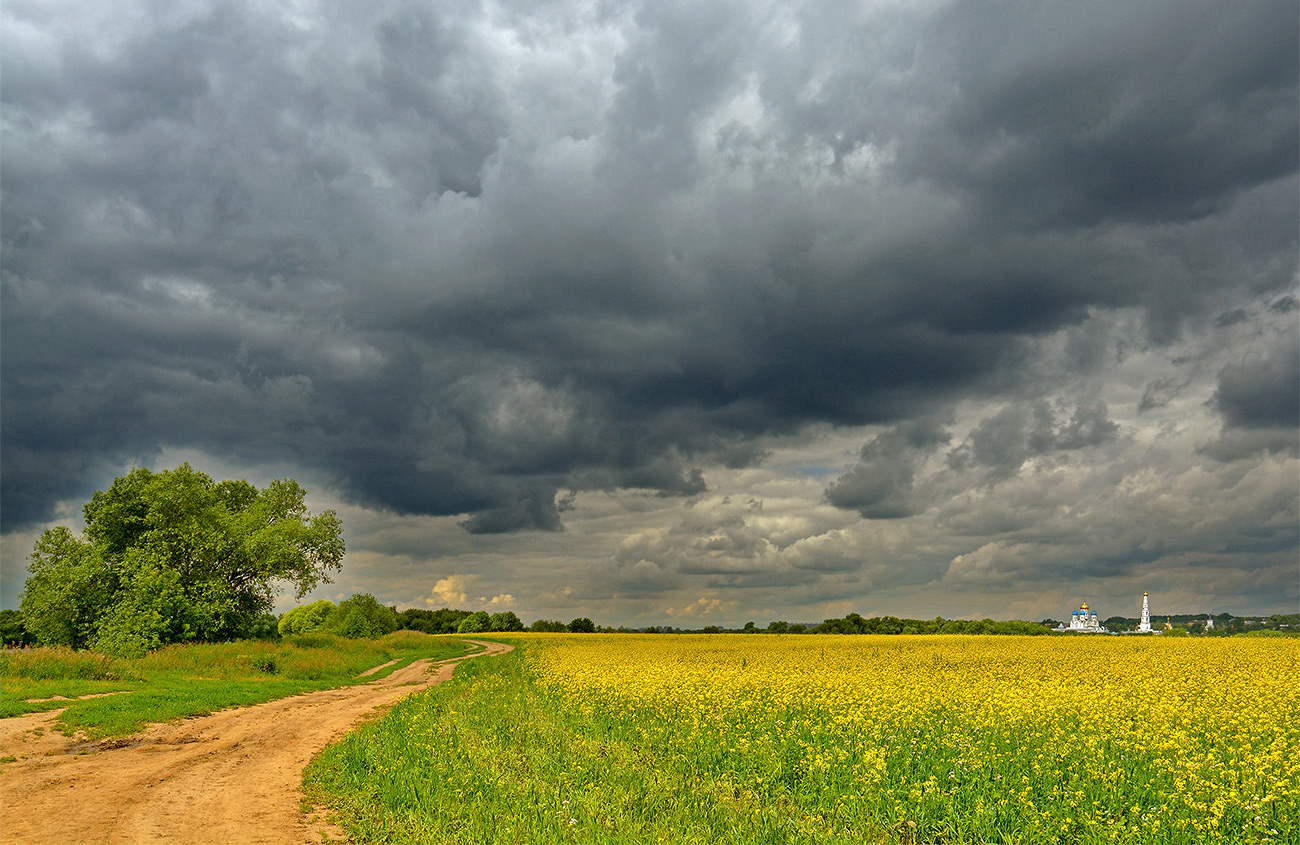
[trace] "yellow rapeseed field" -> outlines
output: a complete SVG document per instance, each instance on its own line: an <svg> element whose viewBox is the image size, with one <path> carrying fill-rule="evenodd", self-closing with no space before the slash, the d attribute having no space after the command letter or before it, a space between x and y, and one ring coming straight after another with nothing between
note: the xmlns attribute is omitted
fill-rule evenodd
<svg viewBox="0 0 1300 845"><path fill-rule="evenodd" d="M685 762L693 780L688 788L714 802L779 803L798 820L798 838L821 841L852 838L874 827L901 841L1297 841L1300 798L1300 693L1297 640L1224 638L714 635L542 635L523 642L526 666L545 695L631 749Z"/></svg>

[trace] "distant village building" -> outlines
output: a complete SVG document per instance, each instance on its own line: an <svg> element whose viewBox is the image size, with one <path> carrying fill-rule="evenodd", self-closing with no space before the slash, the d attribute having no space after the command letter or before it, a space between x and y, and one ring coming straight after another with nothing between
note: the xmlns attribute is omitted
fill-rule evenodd
<svg viewBox="0 0 1300 845"><path fill-rule="evenodd" d="M1060 632L1081 633L1109 633L1108 629L1102 626L1095 610L1090 610L1085 601L1079 609L1072 613L1068 626L1064 624L1053 630Z"/></svg>
<svg viewBox="0 0 1300 845"><path fill-rule="evenodd" d="M1138 633L1152 633L1153 629L1150 622L1150 615L1148 594L1144 591L1142 604L1141 619L1136 631Z"/></svg>

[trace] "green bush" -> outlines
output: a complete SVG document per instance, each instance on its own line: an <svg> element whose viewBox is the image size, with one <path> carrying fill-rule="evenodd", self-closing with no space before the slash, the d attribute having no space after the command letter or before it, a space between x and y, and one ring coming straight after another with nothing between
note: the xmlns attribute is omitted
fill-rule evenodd
<svg viewBox="0 0 1300 845"><path fill-rule="evenodd" d="M457 629L457 633L466 634L487 632L491 630L491 620L488 614L484 611L478 611L463 619Z"/></svg>
<svg viewBox="0 0 1300 845"><path fill-rule="evenodd" d="M20 647L35 644L35 638L26 628L22 612L18 610L4 609L0 611L0 647Z"/></svg>
<svg viewBox="0 0 1300 845"><path fill-rule="evenodd" d="M510 610L490 615L490 631L495 632L512 632L523 631L524 627L521 621L515 613Z"/></svg>
<svg viewBox="0 0 1300 845"><path fill-rule="evenodd" d="M320 631L324 628L326 620L336 606L330 600L320 600L313 603L296 607L286 612L280 619L278 625L279 632L282 636L315 633Z"/></svg>
<svg viewBox="0 0 1300 845"><path fill-rule="evenodd" d="M375 597L369 594L358 593L341 603L330 612L323 625L323 630L350 638L367 638L372 639L398 630L400 624L396 611L379 603Z"/></svg>

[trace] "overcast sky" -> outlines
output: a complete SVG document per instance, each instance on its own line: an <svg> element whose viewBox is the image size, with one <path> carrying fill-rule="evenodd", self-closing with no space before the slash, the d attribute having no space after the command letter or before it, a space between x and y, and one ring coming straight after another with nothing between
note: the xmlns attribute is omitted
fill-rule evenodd
<svg viewBox="0 0 1300 845"><path fill-rule="evenodd" d="M33 540L51 523L78 525L81 502L135 465L164 469L185 461L217 477L295 478L344 520L349 555L329 599L363 590L397 606L514 609L520 616L688 626L871 615L1061 619L1085 600L1102 615L1137 615L1146 589L1154 612L1296 613L1300 599L1300 302L1297 298L1299 21L1295 0L1092 2L838 2L593 2L518 0L416 2L4 0L0 36L3 606L16 606Z"/></svg>

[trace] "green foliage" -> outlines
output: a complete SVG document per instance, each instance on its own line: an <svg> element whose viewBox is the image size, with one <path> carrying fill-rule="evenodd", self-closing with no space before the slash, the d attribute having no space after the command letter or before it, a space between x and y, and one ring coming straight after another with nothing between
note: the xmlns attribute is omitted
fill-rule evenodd
<svg viewBox="0 0 1300 845"><path fill-rule="evenodd" d="M274 639L279 637L278 621L275 615L270 613L263 613L253 618L241 633L241 638L254 639Z"/></svg>
<svg viewBox="0 0 1300 845"><path fill-rule="evenodd" d="M444 608L437 610L429 610L410 608L398 613L399 623L401 628L432 634L443 634L456 633L460 622L466 617L470 615L469 611Z"/></svg>
<svg viewBox="0 0 1300 845"><path fill-rule="evenodd" d="M313 603L296 607L286 612L280 619L278 625L278 631L283 636L314 633L323 629L327 619L336 606L331 601L322 599Z"/></svg>
<svg viewBox="0 0 1300 845"><path fill-rule="evenodd" d="M568 630L573 633L595 633L595 626L592 620L586 617L577 617L569 623Z"/></svg>
<svg viewBox="0 0 1300 845"><path fill-rule="evenodd" d="M535 632L548 633L563 633L568 631L568 626L563 622L556 620L552 620L538 619L531 625L530 630Z"/></svg>
<svg viewBox="0 0 1300 845"><path fill-rule="evenodd" d="M1050 630L1044 624L1019 620L999 621L990 619L976 620L946 620L940 617L930 620L905 619L889 616L865 618L856 613L850 613L845 618L827 620L809 629L809 633L852 634L971 634L1028 635L1033 636L1050 634ZM789 625L788 633L803 633L806 629L801 625Z"/></svg>
<svg viewBox="0 0 1300 845"><path fill-rule="evenodd" d="M109 608L110 597L116 592L118 576L88 542L76 538L66 527L59 526L43 532L30 557L29 574L20 603L26 627L39 643L84 648L96 634L99 620Z"/></svg>
<svg viewBox="0 0 1300 845"><path fill-rule="evenodd" d="M0 647L20 647L36 643L35 637L26 629L22 612L18 610L4 609L0 611Z"/></svg>
<svg viewBox="0 0 1300 845"><path fill-rule="evenodd" d="M489 615L484 611L477 611L464 618L460 623L456 632L464 634L488 632L491 628L491 621Z"/></svg>
<svg viewBox="0 0 1300 845"><path fill-rule="evenodd" d="M524 627L521 621L515 613L510 610L490 615L490 631L495 632L516 632L523 631Z"/></svg>
<svg viewBox="0 0 1300 845"><path fill-rule="evenodd" d="M277 480L261 491L244 481L217 481L185 464L173 470L155 473L141 467L116 480L107 490L96 492L84 507L85 538L77 538L65 527L50 528L36 543L21 603L27 627L42 644L95 648L124 655L137 655L171 642L228 640L246 634L271 608L277 585L288 582L302 596L340 568L344 547L339 520L331 510L314 516L305 509L303 488L290 479Z"/></svg>
<svg viewBox="0 0 1300 845"><path fill-rule="evenodd" d="M373 595L358 593L343 601L330 612L324 623L324 630L349 638L375 638L398 630L399 623L396 611L379 603Z"/></svg>

